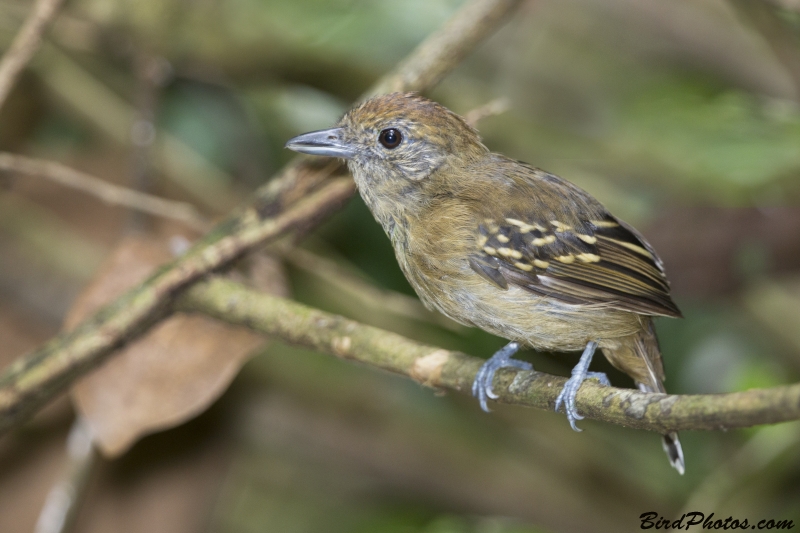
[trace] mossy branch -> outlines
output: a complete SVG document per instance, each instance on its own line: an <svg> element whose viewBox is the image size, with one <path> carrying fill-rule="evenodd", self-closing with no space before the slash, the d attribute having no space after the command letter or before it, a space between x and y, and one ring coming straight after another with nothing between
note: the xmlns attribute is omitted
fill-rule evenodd
<svg viewBox="0 0 800 533"><path fill-rule="evenodd" d="M49 24L55 16L64 0L36 0L31 11L6 52L0 61L0 108L4 104L13 87L16 83L21 73L30 61L40 46L43 34Z"/></svg>
<svg viewBox="0 0 800 533"><path fill-rule="evenodd" d="M427 386L468 391L483 360L461 353L422 344L396 334L302 305L296 302L251 290L238 283L222 279L213 279L195 285L175 302L181 311L204 313L232 324L242 325L288 343L302 346L407 376ZM580 388L577 398L578 411L588 418L634 428L664 433L681 430L716 430L747 427L800 419L800 384L724 394L682 395L643 393L636 390L602 386L590 379ZM538 372L507 370L498 371L493 385L500 402L551 410L566 379Z"/></svg>
<svg viewBox="0 0 800 533"><path fill-rule="evenodd" d="M183 256L162 268L146 281L107 306L71 331L63 333L10 366L0 378L0 433L31 415L124 343L140 334L166 315L171 302L184 290L208 274L225 268L244 255L263 245L293 232L304 232L341 206L356 190L352 180L338 163L297 158L258 191L250 204L233 213ZM439 30L430 36L393 72L383 78L369 93L388 90L427 90L451 70L505 19L522 0L472 0L465 5Z"/></svg>

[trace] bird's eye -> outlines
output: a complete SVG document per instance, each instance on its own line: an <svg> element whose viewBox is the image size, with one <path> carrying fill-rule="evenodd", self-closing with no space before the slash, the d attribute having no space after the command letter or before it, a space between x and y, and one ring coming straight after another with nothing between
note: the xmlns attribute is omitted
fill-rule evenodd
<svg viewBox="0 0 800 533"><path fill-rule="evenodd" d="M392 149L397 147L402 141L402 136L399 130L392 128L382 130L379 136L379 141L385 148Z"/></svg>

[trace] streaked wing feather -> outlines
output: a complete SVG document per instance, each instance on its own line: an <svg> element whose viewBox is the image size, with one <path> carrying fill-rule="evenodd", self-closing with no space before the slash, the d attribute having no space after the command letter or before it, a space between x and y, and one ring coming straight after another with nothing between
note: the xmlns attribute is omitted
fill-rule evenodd
<svg viewBox="0 0 800 533"><path fill-rule="evenodd" d="M648 242L631 227L608 214L603 219L566 223L550 220L534 220L530 217L511 217L500 220L487 220L479 228L478 240L479 248L470 260L473 269L499 286L503 286L501 278L535 293L557 298L567 303L580 304L598 304L648 315L682 316L669 295L669 285L664 273L662 263Z"/></svg>

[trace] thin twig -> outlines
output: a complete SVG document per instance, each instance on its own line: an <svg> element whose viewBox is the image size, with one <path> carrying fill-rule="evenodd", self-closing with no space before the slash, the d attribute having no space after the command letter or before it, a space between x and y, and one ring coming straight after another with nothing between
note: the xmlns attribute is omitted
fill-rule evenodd
<svg viewBox="0 0 800 533"><path fill-rule="evenodd" d="M429 322L452 331L459 331L464 327L441 314L426 309L419 299L402 293L378 287L349 269L341 266L335 261L298 247L293 247L279 253L292 265L312 275L320 278L344 292L351 298L373 310L378 309L393 315L419 321Z"/></svg>
<svg viewBox="0 0 800 533"><path fill-rule="evenodd" d="M442 28L431 35L397 66L393 75L384 77L364 95L368 96L384 93L411 91L422 91L435 85L470 53L474 48L494 31L517 5L522 2L516 0L474 0L464 5L455 16L448 20Z"/></svg>
<svg viewBox="0 0 800 533"><path fill-rule="evenodd" d="M6 152L0 152L0 169L49 179L63 185L89 194L111 204L123 206L156 216L180 221L186 223L199 230L208 230L211 223L198 212L196 208L189 203L168 200L109 183L96 177L55 162L30 158Z"/></svg>
<svg viewBox="0 0 800 533"><path fill-rule="evenodd" d="M0 378L0 433L28 417L123 344L149 328L165 315L170 302L182 291L208 274L228 266L247 253L292 231L302 232L325 218L354 194L355 186L343 169L330 163L297 158L256 194L256 198L248 207L238 210L185 254L72 330L58 335L36 350L12 364ZM458 11L448 23L419 46L409 57L419 59L420 65L408 60L376 85L396 90L425 90L451 70L519 4L521 0L473 0Z"/></svg>
<svg viewBox="0 0 800 533"><path fill-rule="evenodd" d="M138 49L133 55L132 61L136 77L136 115L131 128L131 137L132 151L130 185L133 190L150 195L155 184L155 176L153 170L153 149L157 134L156 116L160 101L161 91L171 74L171 67L166 60L158 56L149 54ZM147 229L151 221L141 210L132 210L128 217L128 223L134 230L143 231ZM210 225L206 224L205 229L210 229Z"/></svg>
<svg viewBox="0 0 800 533"><path fill-rule="evenodd" d="M460 353L418 343L402 336L302 305L295 302L255 291L233 281L217 278L193 286L176 301L179 310L201 312L232 324L243 325L274 338L405 375L427 386L468 391L483 360ZM691 395L673 395L649 393L603 386L589 380L579 390L576 403L580 413L588 418L634 428L664 433L681 430L719 430L782 422L800 419L800 384L725 394ZM496 376L494 386L500 402L551 410L567 379L537 372L504 370Z"/></svg>
<svg viewBox="0 0 800 533"><path fill-rule="evenodd" d="M798 54L798 46L800 40L795 29L783 19L779 11L783 9L790 9L797 10L797 5L791 6L789 2L766 1L756 2L749 0L731 0L731 5L747 18L746 22L758 32L772 51L775 57L783 66L786 72L792 79L795 91L795 101L800 100L800 54Z"/></svg>
<svg viewBox="0 0 800 533"><path fill-rule="evenodd" d="M77 417L73 424L67 440L67 455L68 463L61 479L53 486L46 499L35 526L35 533L66 533L72 530L79 509L88 487L91 476L99 459L99 455L96 451L89 426L83 418Z"/></svg>
<svg viewBox="0 0 800 533"><path fill-rule="evenodd" d="M500 97L502 98L497 98L466 113L464 116L466 122L473 127L477 126L478 122L486 118L504 113L509 110L510 104L507 98Z"/></svg>
<svg viewBox="0 0 800 533"><path fill-rule="evenodd" d="M133 106L66 53L52 44L44 43L38 60L30 66L46 86L62 101L81 115L106 136L127 148L137 134L135 130L136 110ZM155 169L187 193L197 202L217 213L227 211L239 203L240 198L225 185L233 181L232 176L177 136L163 130L157 132L152 163Z"/></svg>
<svg viewBox="0 0 800 533"><path fill-rule="evenodd" d="M4 104L20 73L31 59L41 43L41 37L47 25L55 15L63 0L37 0L31 12L15 37L10 47L0 62L0 108Z"/></svg>

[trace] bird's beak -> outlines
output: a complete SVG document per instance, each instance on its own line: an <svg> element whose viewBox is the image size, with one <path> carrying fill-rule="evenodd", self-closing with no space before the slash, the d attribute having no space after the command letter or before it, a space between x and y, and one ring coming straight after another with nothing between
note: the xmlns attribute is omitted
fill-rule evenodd
<svg viewBox="0 0 800 533"><path fill-rule="evenodd" d="M355 155L355 150L342 139L343 128L331 128L333 129L321 130L300 135L291 139L285 144L285 148L298 152L313 155L317 155L350 159Z"/></svg>

